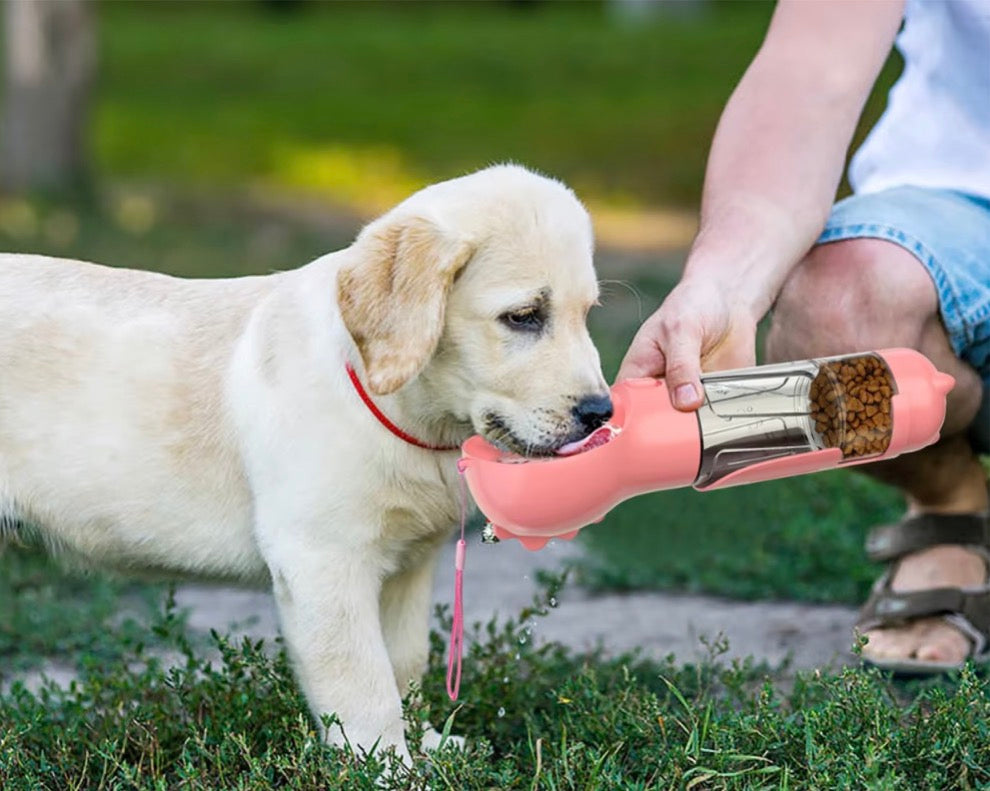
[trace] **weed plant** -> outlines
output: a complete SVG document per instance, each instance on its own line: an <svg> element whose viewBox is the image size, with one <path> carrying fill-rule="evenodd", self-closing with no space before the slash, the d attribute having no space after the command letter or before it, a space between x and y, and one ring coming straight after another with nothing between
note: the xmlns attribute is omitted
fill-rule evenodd
<svg viewBox="0 0 990 791"><path fill-rule="evenodd" d="M421 789L712 789L800 788L965 789L990 785L990 702L986 681L968 668L950 683L898 688L874 671L851 668L835 673L809 673L785 680L749 662L724 663L725 644L711 644L707 661L696 665L679 665L673 657L653 662L632 654L609 658L600 652L576 653L555 644L534 645L527 639L532 619L546 612L553 591L548 589L514 620L474 625L464 668L461 700L453 705L444 692L446 612L440 611L440 630L433 633L429 673L407 706L410 734L425 720L468 739L465 751L446 746L428 757L418 753L410 769L384 755L366 756L320 743L281 646L245 641L237 646L214 633L220 660L208 661L195 648L173 603L167 605L143 642L123 633L120 659L81 662L81 677L63 690L49 683L34 694L18 682L0 701L0 786L7 791L46 789ZM169 667L144 647L149 641L172 646L183 659Z"/></svg>

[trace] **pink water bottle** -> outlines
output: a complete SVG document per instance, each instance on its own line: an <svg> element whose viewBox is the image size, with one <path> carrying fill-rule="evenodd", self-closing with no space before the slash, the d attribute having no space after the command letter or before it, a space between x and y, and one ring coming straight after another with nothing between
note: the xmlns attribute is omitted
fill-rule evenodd
<svg viewBox="0 0 990 791"><path fill-rule="evenodd" d="M690 485L703 491L892 458L936 442L944 418L946 395L955 383L952 377L937 370L926 357L911 349L885 350L706 374L702 378L704 402L698 411L685 413L672 408L664 380L646 378L621 381L612 388L613 417L580 451L568 456L524 460L498 450L477 435L464 444L461 466L474 499L499 538L517 538L529 549L539 549L551 538L572 538L581 527L601 520L616 504L638 494Z"/></svg>

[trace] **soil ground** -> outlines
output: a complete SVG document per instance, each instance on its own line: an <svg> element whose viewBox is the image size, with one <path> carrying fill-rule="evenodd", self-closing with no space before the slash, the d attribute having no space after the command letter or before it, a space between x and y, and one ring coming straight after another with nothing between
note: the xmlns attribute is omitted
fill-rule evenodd
<svg viewBox="0 0 990 791"><path fill-rule="evenodd" d="M699 661L710 654L706 645L725 637L729 648L723 659L752 657L787 676L791 671L840 666L857 661L850 651L855 613L853 608L773 601L743 602L707 596L651 592L624 594L592 594L570 583L558 593L558 605L533 623L533 637L537 642L554 641L582 650L601 646L607 653L616 654L638 648L646 655L659 658L673 653L681 662ZM578 545L554 540L539 552L530 552L513 540L485 546L476 535L469 540L464 584L465 624L515 617L541 589L536 580L540 571L561 572L581 549ZM212 629L271 641L278 634L277 615L270 593L195 584L177 588L176 603L186 612L191 631L206 634ZM447 545L438 565L433 598L436 604L452 604L454 543ZM64 685L74 677L71 669L55 662L20 677L30 688L38 688L44 675Z"/></svg>

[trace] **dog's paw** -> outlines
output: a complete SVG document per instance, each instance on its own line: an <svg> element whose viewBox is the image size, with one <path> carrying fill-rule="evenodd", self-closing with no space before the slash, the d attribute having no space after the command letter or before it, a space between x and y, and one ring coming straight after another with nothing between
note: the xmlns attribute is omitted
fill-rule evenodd
<svg viewBox="0 0 990 791"><path fill-rule="evenodd" d="M431 752L440 749L454 749L461 750L465 749L466 742L464 737L453 735L448 735L445 740L443 735L430 725L426 724L423 731L421 743L422 750L425 752Z"/></svg>

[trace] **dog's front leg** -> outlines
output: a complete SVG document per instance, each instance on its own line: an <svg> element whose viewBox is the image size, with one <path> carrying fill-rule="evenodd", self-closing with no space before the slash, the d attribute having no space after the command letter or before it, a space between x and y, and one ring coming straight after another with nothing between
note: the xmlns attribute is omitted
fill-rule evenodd
<svg viewBox="0 0 990 791"><path fill-rule="evenodd" d="M411 763L404 736L401 701L383 636L379 617L380 569L375 566L372 553L353 546L338 546L318 551L304 544L291 547L282 535L268 560L283 633L301 686L315 718L334 712L341 722L323 735L338 746L346 740L354 747L366 751L393 746L404 763Z"/></svg>
<svg viewBox="0 0 990 791"><path fill-rule="evenodd" d="M438 540L415 563L387 578L383 585L380 602L381 621L383 634L399 692L403 698L408 694L411 682L419 682L427 668L429 645L429 617L436 560L442 542Z"/></svg>

